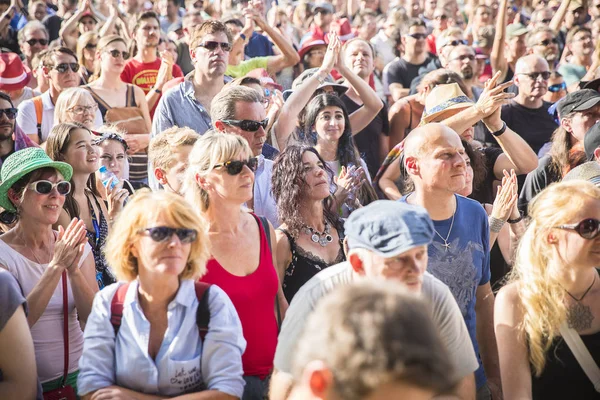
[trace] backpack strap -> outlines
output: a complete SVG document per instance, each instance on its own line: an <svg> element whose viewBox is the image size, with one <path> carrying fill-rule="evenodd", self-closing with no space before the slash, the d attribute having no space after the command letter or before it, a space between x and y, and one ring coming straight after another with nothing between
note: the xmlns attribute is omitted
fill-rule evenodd
<svg viewBox="0 0 600 400"><path fill-rule="evenodd" d="M111 304L111 314L110 321L113 326L116 337L120 328L123 312L125 296L129 287L130 283L126 283L126 284L119 286L115 294L112 299Z"/></svg>
<svg viewBox="0 0 600 400"><path fill-rule="evenodd" d="M38 136L39 144L42 144L42 128L43 108L43 104L42 97L41 96L37 96L32 99L35 108L37 125L37 132Z"/></svg>
<svg viewBox="0 0 600 400"><path fill-rule="evenodd" d="M196 318L197 320L197 324L200 336L203 342L209 330L210 316L208 289L210 288L211 284L206 283L197 281L195 284L195 288L196 296L198 300L199 304L198 305Z"/></svg>

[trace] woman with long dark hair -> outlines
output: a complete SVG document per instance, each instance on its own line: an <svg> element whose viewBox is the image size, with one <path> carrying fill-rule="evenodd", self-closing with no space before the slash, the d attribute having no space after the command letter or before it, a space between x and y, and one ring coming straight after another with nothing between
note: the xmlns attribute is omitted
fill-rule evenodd
<svg viewBox="0 0 600 400"><path fill-rule="evenodd" d="M309 144L313 145L333 173L330 181L337 184L334 190L335 206L342 209L342 215L347 215L358 206L364 206L377 199L377 197L371 185L366 163L361 159L352 139L352 132L347 110L343 102L337 96L329 94L320 94L311 100L307 107L305 129L304 133L305 139Z"/></svg>
<svg viewBox="0 0 600 400"><path fill-rule="evenodd" d="M307 146L290 145L280 154L274 164L273 170L272 187L273 195L277 203L278 216L282 224L276 232L277 240L277 268L287 301L290 302L297 291L311 278L322 269L345 260L342 243L343 227L339 217L331 208L330 183L328 176L331 174L325 162L315 149Z"/></svg>

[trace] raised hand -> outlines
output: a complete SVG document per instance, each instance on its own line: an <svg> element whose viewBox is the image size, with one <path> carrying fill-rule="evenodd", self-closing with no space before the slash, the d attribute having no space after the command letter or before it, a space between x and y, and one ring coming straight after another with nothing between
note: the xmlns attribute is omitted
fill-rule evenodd
<svg viewBox="0 0 600 400"><path fill-rule="evenodd" d="M86 228L85 223L77 218L74 218L65 230L61 225L59 228L57 240L55 244L53 257L48 266L51 268L67 269L70 273L77 269L79 261L82 255L86 240Z"/></svg>
<svg viewBox="0 0 600 400"><path fill-rule="evenodd" d="M330 31L329 36L329 42L323 61L320 71L323 71L329 74L336 64L339 57L339 53L341 49L341 44L336 34Z"/></svg>
<svg viewBox="0 0 600 400"><path fill-rule="evenodd" d="M507 104L509 100L515 97L515 93L505 93L504 90L512 85L512 81L507 82L499 85L497 82L502 72L498 71L493 77L487 80L484 86L484 90L481 94L475 106L483 114L482 117L484 120L493 116L496 111L499 114L490 119L494 120L500 117L499 113L502 105Z"/></svg>
<svg viewBox="0 0 600 400"><path fill-rule="evenodd" d="M514 169L509 173L504 169L504 176L493 204L492 216L503 221L507 221L513 214L517 205L518 195L518 190L517 179Z"/></svg>
<svg viewBox="0 0 600 400"><path fill-rule="evenodd" d="M111 190L111 182L116 178L112 177L104 184L107 195L108 207L108 218L111 222L115 218L118 213L122 210L124 202L127 198L129 194L128 189L122 189L122 184L116 184Z"/></svg>

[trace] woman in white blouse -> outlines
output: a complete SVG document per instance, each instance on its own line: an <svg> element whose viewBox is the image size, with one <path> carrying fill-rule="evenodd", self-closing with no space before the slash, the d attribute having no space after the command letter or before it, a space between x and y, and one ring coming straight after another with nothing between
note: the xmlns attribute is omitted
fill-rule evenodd
<svg viewBox="0 0 600 400"><path fill-rule="evenodd" d="M198 283L194 282L206 272L206 261L208 257L208 241L206 224L181 196L162 191L154 193L144 190L137 193L117 218L107 242L106 255L120 282L107 287L96 296L85 330L84 353L80 362L78 385L79 394L84 400L106 398L162 399L166 397L191 399L236 399L242 396L244 384L241 358L246 346L239 318L231 301L219 287L212 285L202 295L198 294ZM205 336L199 332L201 321L200 315L209 319L208 330ZM118 323L110 317L117 312L116 304L122 317Z"/></svg>

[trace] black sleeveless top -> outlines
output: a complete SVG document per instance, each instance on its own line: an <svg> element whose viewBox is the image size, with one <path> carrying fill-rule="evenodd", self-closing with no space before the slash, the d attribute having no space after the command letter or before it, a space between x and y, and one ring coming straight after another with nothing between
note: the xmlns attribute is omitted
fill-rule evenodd
<svg viewBox="0 0 600 400"><path fill-rule="evenodd" d="M292 259L290 263L286 268L282 287L286 298L289 303L300 288L309 280L320 271L332 265L337 264L346 260L343 250L342 240L340 239L339 244L340 248L337 256L333 263L328 264L321 258L304 249L297 245L294 239L290 233L282 229L281 231L286 235L289 241L292 255ZM340 238L343 235L339 234Z"/></svg>
<svg viewBox="0 0 600 400"><path fill-rule="evenodd" d="M565 400L572 399L583 400L600 399L600 393L596 392L593 386L566 343L562 337L557 337L554 341L547 354L547 363L539 379L532 375L532 391L534 400ZM592 356L596 364L600 365L600 332L589 335L581 335L581 339Z"/></svg>
<svg viewBox="0 0 600 400"><path fill-rule="evenodd" d="M103 122L107 122L105 120L108 109L113 108L108 105L92 88L88 86L83 87L88 90L96 102L98 106L98 108L101 113L102 118ZM126 103L125 107L138 107L135 101L134 88L132 84L127 84L126 99Z"/></svg>

